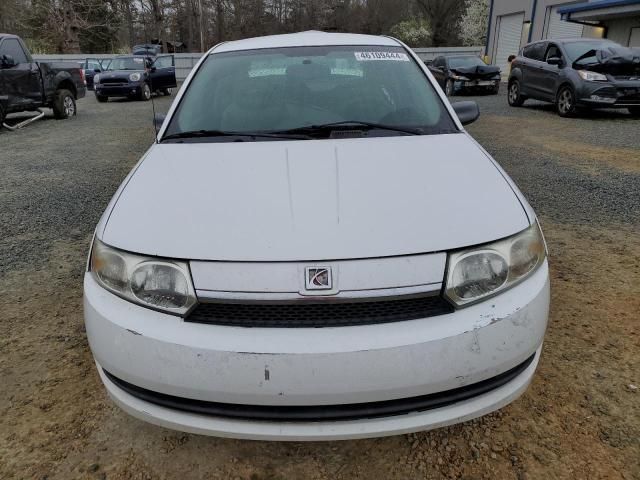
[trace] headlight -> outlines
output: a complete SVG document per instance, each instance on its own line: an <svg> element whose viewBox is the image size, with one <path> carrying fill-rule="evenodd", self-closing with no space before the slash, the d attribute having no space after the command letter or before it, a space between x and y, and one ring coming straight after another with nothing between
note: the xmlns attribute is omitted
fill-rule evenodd
<svg viewBox="0 0 640 480"><path fill-rule="evenodd" d="M546 249L543 237L537 221L532 226L510 238L479 247L449 254L445 295L459 307L465 306L494 295L513 286L534 272L543 262L546 257Z"/></svg>
<svg viewBox="0 0 640 480"><path fill-rule="evenodd" d="M141 77L141 74L139 73L133 73L129 75L129 80L132 81L139 81Z"/></svg>
<svg viewBox="0 0 640 480"><path fill-rule="evenodd" d="M608 81L608 79L605 75L595 72L584 70L578 70L577 72L582 79L589 81Z"/></svg>
<svg viewBox="0 0 640 480"><path fill-rule="evenodd" d="M94 83L99 83L100 75L98 74L96 74L93 79Z"/></svg>
<svg viewBox="0 0 640 480"><path fill-rule="evenodd" d="M191 279L188 266L185 262L150 258L121 251L110 247L95 239L92 249L90 267L91 273L101 286L127 300L141 305L177 315L185 315L197 301Z"/></svg>
<svg viewBox="0 0 640 480"><path fill-rule="evenodd" d="M468 78L464 76L457 75L453 75L452 77L454 80L463 81L469 81L469 78Z"/></svg>

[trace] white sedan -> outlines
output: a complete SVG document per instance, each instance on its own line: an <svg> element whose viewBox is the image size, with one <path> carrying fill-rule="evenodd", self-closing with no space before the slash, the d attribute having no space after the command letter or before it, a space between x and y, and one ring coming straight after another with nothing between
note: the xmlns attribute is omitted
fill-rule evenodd
<svg viewBox="0 0 640 480"><path fill-rule="evenodd" d="M311 32L228 42L212 48L195 67L174 102L152 146L121 185L96 228L84 282L86 331L100 377L113 400L131 415L162 426L202 434L250 439L319 440L372 437L419 431L465 421L503 407L526 391L539 361L547 322L550 296L546 247L535 213L507 175L462 127L480 115L473 101L451 105L426 68L406 45L387 37Z"/></svg>

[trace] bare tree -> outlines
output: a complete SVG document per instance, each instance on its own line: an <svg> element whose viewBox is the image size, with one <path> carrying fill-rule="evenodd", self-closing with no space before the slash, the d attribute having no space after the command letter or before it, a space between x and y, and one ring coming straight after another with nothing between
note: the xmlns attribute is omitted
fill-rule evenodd
<svg viewBox="0 0 640 480"><path fill-rule="evenodd" d="M164 13L163 6L161 0L149 0L150 8L152 14L154 25L154 29L153 29L155 37L154 39L161 45L165 39L164 24Z"/></svg>
<svg viewBox="0 0 640 480"><path fill-rule="evenodd" d="M460 18L465 10L465 2L484 0L0 0L0 30L20 32L31 44L40 45L39 51L80 52L122 51L138 43L158 42L163 44L184 42L191 51L202 51L221 41L268 34L285 33L312 29L319 30L377 34L409 31L411 38L425 46L459 45Z"/></svg>
<svg viewBox="0 0 640 480"><path fill-rule="evenodd" d="M91 35L109 43L109 39L116 35L118 24L118 20L113 10L111 3L98 0L31 0L31 8L26 15L25 23L28 27L28 37L36 37L38 44L48 45L50 49L62 53L81 53L81 39L83 35Z"/></svg>
<svg viewBox="0 0 640 480"><path fill-rule="evenodd" d="M460 43L459 36L459 20L465 9L465 0L415 0L427 19L430 25L431 35L431 43L434 47L457 45Z"/></svg>

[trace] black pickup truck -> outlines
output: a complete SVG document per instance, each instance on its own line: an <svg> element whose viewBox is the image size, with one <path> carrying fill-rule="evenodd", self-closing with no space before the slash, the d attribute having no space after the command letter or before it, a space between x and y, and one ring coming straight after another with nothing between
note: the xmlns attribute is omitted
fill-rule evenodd
<svg viewBox="0 0 640 480"><path fill-rule="evenodd" d="M77 63L69 63L57 62L47 63L34 61L24 43L20 38L14 35L0 33L0 127L7 114L26 111L34 111L42 107L47 107L52 109L56 118L67 118L76 114L76 99L84 97L86 92L83 71Z"/></svg>

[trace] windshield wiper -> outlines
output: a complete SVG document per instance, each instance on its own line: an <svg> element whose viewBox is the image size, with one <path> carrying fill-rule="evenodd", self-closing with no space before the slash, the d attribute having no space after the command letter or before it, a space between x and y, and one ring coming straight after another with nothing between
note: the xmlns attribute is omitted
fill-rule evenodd
<svg viewBox="0 0 640 480"><path fill-rule="evenodd" d="M201 138L218 137L260 137L286 139L297 140L307 140L312 138L302 134L288 134L277 132L239 132L216 130L208 130L202 129L200 130L195 130L182 132L166 135L162 137L161 141L176 139Z"/></svg>
<svg viewBox="0 0 640 480"><path fill-rule="evenodd" d="M312 125L300 127L279 131L269 132L275 134L295 134L299 133L304 134L330 133L334 130L342 129L379 130L394 131L411 135L421 135L424 133L421 129L415 128L416 129L362 121L341 121L316 125Z"/></svg>

